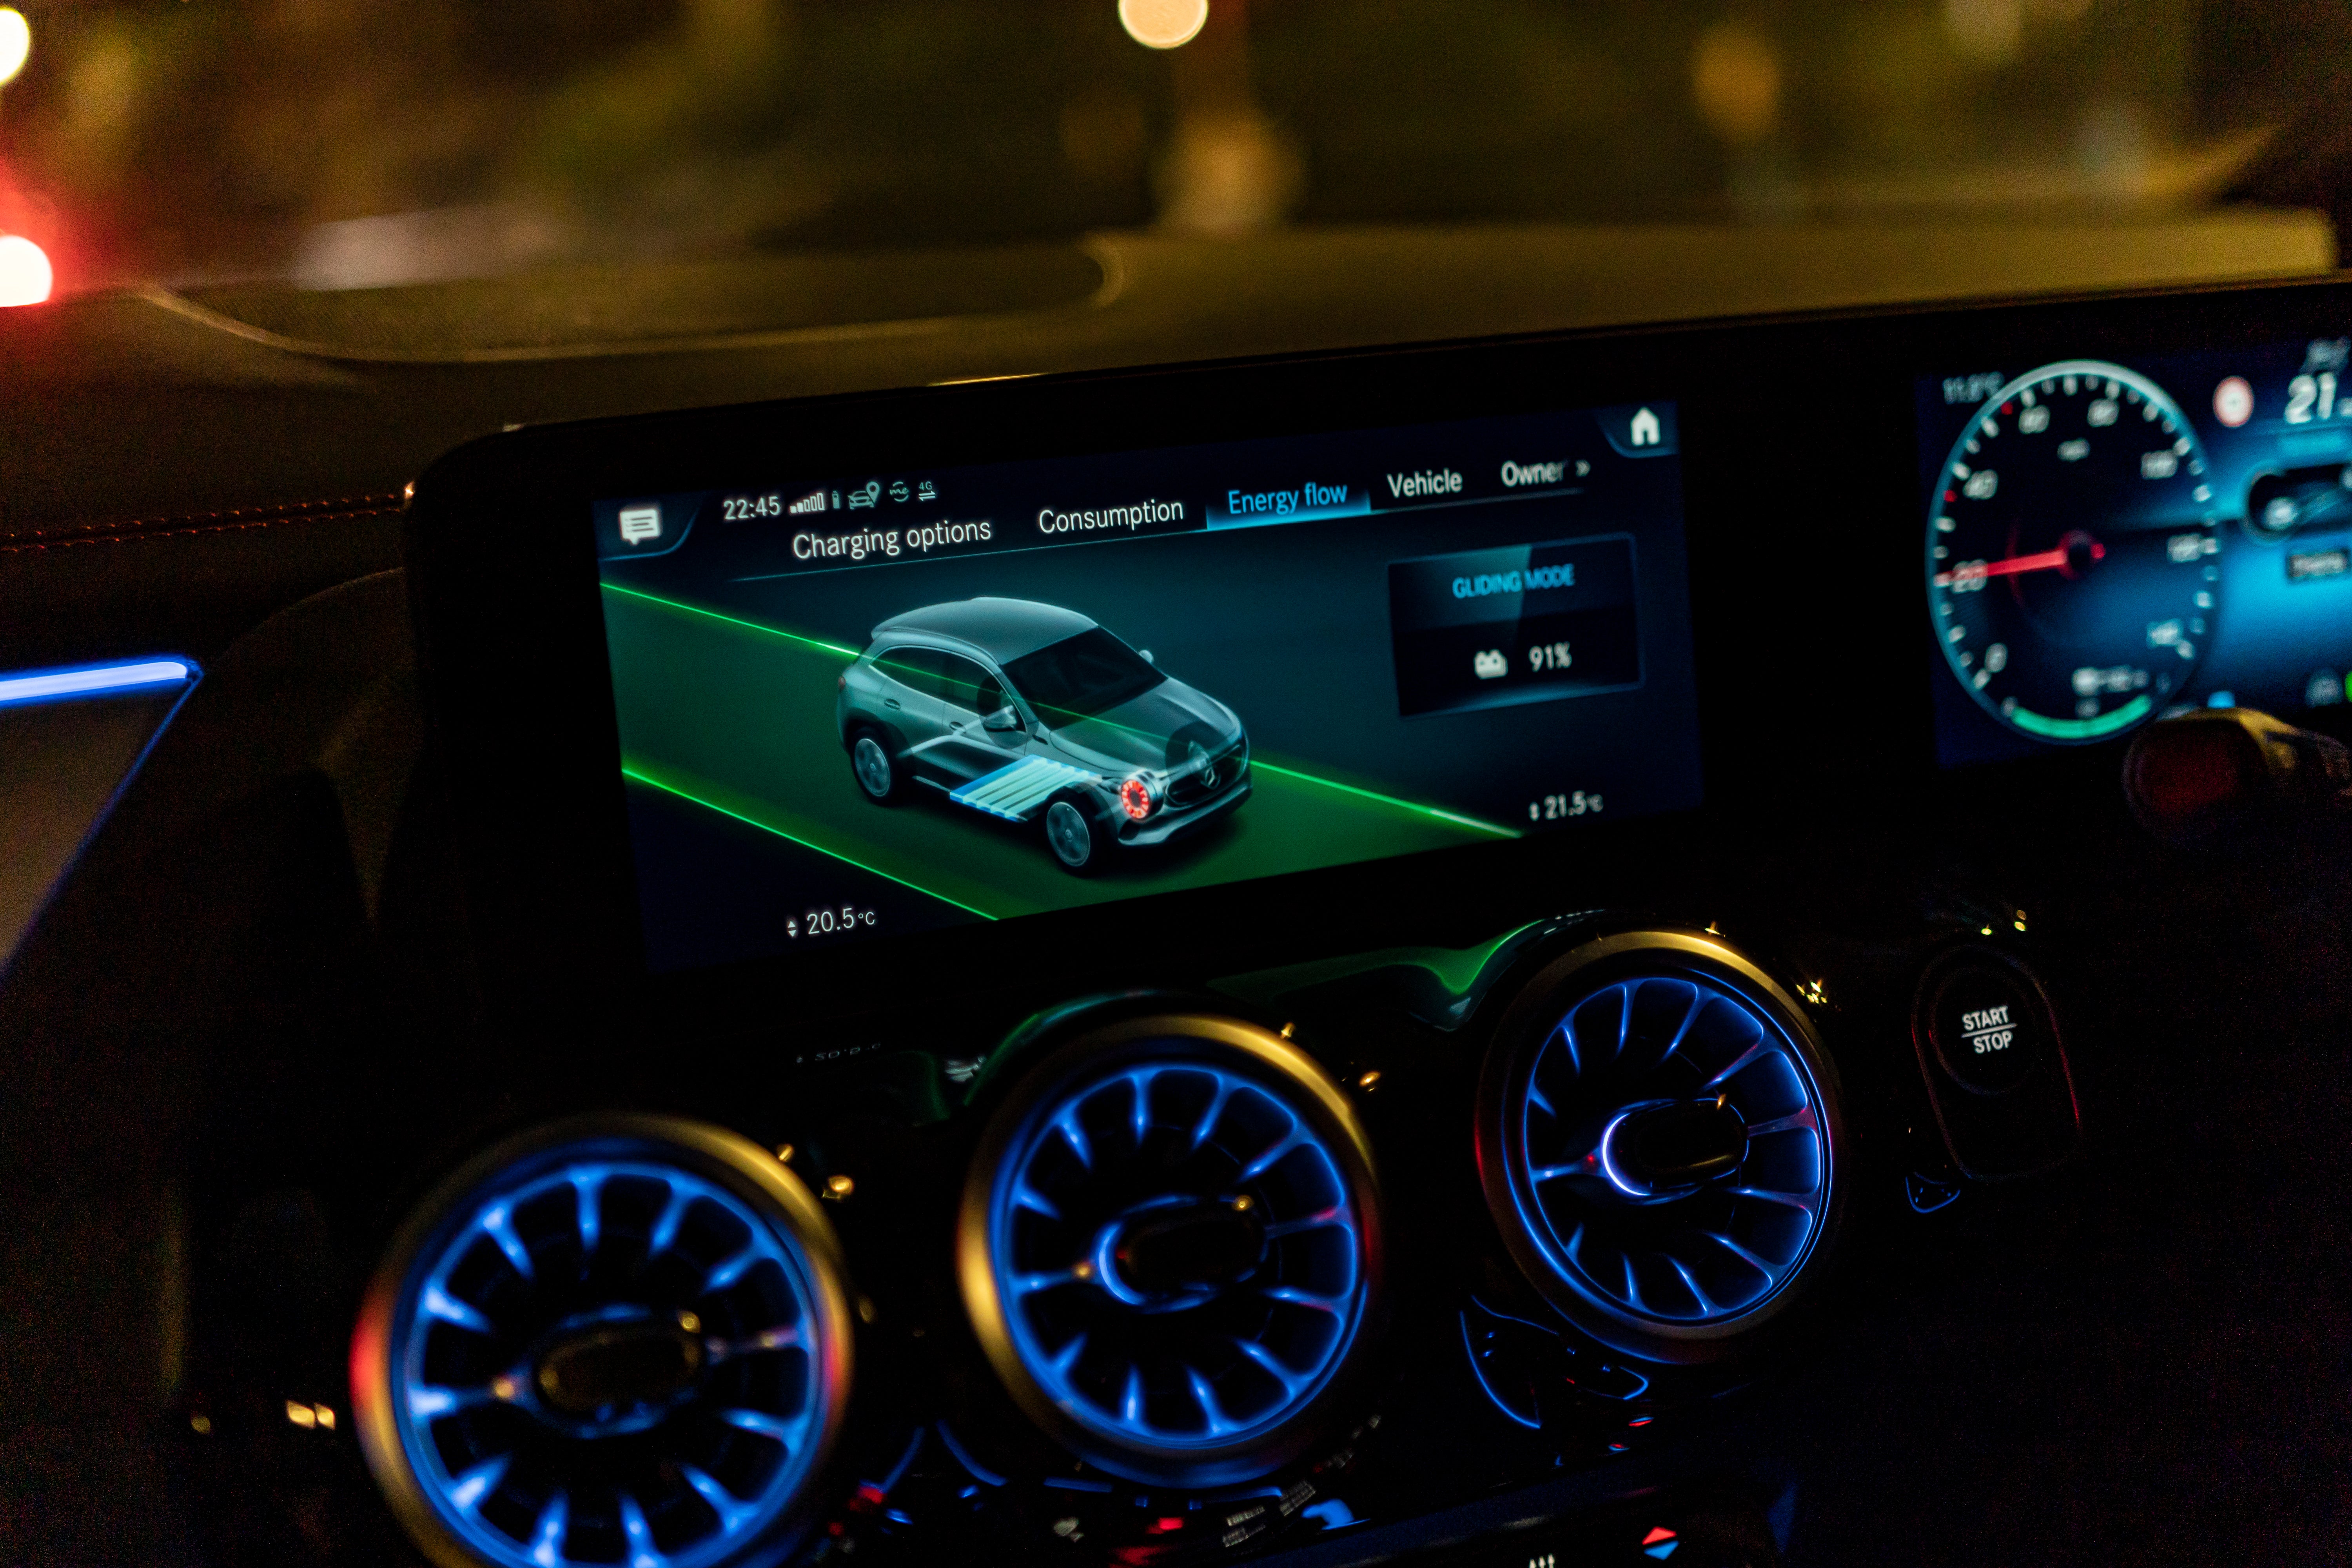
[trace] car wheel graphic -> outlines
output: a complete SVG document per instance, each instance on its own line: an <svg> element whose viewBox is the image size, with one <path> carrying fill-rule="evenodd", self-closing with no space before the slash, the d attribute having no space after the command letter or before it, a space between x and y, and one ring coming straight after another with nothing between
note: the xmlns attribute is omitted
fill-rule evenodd
<svg viewBox="0 0 2352 1568"><path fill-rule="evenodd" d="M1099 863L1100 835L1082 803L1072 795L1055 797L1043 816L1047 846L1063 868L1077 874L1087 874Z"/></svg>
<svg viewBox="0 0 2352 1568"><path fill-rule="evenodd" d="M890 804L901 795L901 776L881 735L871 728L859 731L851 745L851 759L853 773L861 790L871 799L878 803Z"/></svg>

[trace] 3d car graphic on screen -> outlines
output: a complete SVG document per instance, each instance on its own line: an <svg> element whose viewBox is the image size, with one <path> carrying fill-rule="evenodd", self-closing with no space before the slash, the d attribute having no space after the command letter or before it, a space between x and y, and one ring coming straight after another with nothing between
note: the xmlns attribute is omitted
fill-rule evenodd
<svg viewBox="0 0 2352 1568"><path fill-rule="evenodd" d="M1232 811L1249 793L1247 734L1232 709L1157 669L1152 660L1086 616L1059 606L1014 599L981 597L910 610L875 626L869 646L841 679L835 716L857 784L871 800L893 805L920 784L938 789L955 804L1005 821L1042 824L1047 847L1063 867L1079 873L1097 868L1110 845L1157 846Z"/></svg>

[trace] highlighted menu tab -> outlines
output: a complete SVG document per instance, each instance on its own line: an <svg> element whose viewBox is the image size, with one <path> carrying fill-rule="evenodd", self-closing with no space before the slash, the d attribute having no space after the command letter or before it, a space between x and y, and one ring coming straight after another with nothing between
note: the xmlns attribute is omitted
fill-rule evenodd
<svg viewBox="0 0 2352 1568"><path fill-rule="evenodd" d="M1290 485L1229 488L1213 500L1209 514L1209 528L1214 530L1260 526L1365 514L1370 510L1369 493L1359 482L1307 479Z"/></svg>

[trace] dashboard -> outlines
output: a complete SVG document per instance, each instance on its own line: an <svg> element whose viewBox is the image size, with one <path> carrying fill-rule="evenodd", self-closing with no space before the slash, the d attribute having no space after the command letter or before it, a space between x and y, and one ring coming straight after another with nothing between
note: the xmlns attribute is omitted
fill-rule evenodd
<svg viewBox="0 0 2352 1568"><path fill-rule="evenodd" d="M445 455L403 497L403 568L306 599L219 654L32 667L0 678L0 714L70 701L135 704L145 756L0 983L15 1126L50 1159L46 1214L163 1210L163 1330L113 1356L157 1414L57 1465L163 1500L137 1530L191 1562L683 1568L836 1562L1679 1563L2308 1560L2344 1530L2343 1056L2352 1027L2346 735L2352 642L2352 285L2321 281L1676 324L983 382L513 428Z"/></svg>

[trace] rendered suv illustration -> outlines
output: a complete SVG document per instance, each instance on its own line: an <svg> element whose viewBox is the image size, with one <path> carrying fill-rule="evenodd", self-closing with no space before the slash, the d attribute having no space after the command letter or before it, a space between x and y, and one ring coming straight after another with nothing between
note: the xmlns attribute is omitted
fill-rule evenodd
<svg viewBox="0 0 2352 1568"><path fill-rule="evenodd" d="M1247 735L1232 709L1157 669L1148 652L1139 653L1083 615L1038 602L984 597L909 610L875 626L869 646L841 679L835 715L857 784L871 800L895 804L919 784L934 787L958 805L1008 821L1039 824L1052 855L1075 873L1097 868L1111 845L1156 846L1233 810L1249 795Z"/></svg>

